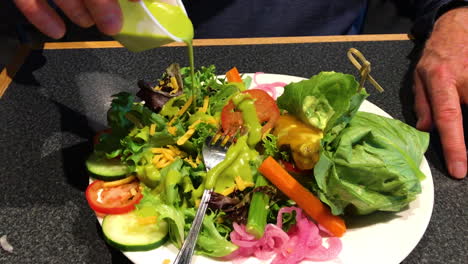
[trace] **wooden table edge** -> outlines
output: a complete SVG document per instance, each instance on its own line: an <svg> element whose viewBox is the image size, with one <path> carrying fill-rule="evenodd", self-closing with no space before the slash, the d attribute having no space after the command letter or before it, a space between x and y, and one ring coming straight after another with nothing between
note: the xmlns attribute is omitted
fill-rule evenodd
<svg viewBox="0 0 468 264"><path fill-rule="evenodd" d="M413 39L407 34L380 34L376 35L350 35L328 36L311 36L287 37L244 38L220 39L194 39L193 46L218 46L241 45L258 45L281 44L315 43L338 42L358 42L381 41L403 41ZM87 49L110 48L123 48L119 42L115 41L85 41L81 42L48 42L38 46L31 47L27 45L20 45L15 55L12 60L0 73L0 99L12 81L16 73L22 65L32 49L37 50L43 49L47 50L60 49ZM172 47L185 46L185 43L171 43L163 47Z"/></svg>
<svg viewBox="0 0 468 264"><path fill-rule="evenodd" d="M3 69L0 73L0 100L6 91L13 79L15 75L20 68L31 51L31 47L27 45L19 45L12 59Z"/></svg>
<svg viewBox="0 0 468 264"><path fill-rule="evenodd" d="M407 34L381 34L377 35L350 35L328 36L311 36L289 37L276 37L254 38L208 39L193 39L193 46L218 46L241 45L257 45L280 44L316 43L327 42L349 42L372 41L394 41L409 40L412 38ZM36 49L78 49L101 48L123 48L119 42L115 41L87 41L83 42L49 42ZM185 46L185 43L178 43L174 42L163 47L170 47Z"/></svg>

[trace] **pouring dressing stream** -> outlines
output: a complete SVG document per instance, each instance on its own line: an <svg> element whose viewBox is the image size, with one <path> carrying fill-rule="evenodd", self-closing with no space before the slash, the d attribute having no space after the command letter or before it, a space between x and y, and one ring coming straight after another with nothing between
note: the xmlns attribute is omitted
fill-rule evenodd
<svg viewBox="0 0 468 264"><path fill-rule="evenodd" d="M159 47L172 42L183 42L187 44L189 62L192 84L195 84L194 77L194 61L192 40L194 35L194 31L192 23L188 17L181 0L143 0L136 2L131 2L127 0L118 0L123 14L123 25L120 33L113 37L118 41L126 48L133 52L139 52ZM193 85L192 95L195 97L197 93Z"/></svg>

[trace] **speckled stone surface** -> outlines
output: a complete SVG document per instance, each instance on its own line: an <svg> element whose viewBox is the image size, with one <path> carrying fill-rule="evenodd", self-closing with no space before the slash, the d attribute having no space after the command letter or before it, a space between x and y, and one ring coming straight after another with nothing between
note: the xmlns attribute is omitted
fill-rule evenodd
<svg viewBox="0 0 468 264"><path fill-rule="evenodd" d="M185 47L166 48L133 54L123 49L88 49L36 51L31 54L0 101L0 236L6 234L15 251L11 254L0 249L0 263L130 263L121 253L107 246L103 240L100 228L92 212L88 207L83 193L88 181L83 162L91 150L90 139L95 131L105 127L105 114L110 104L110 95L122 90L136 91L136 82L140 79L157 78L170 63L177 62L184 66L188 64ZM259 71L308 77L320 71L331 70L352 73L357 73L346 57L347 48L355 47L362 51L372 64L372 74L387 91L381 95L371 88L367 88L372 94L368 99L395 117L414 126L415 120L412 110L410 77L412 43L408 41L391 41L387 42L373 42L235 46L195 47L196 66L215 64L221 74L234 65L242 72L254 72ZM403 263L468 263L468 231L467 200L468 180L458 181L450 179L444 167L437 135L433 134L426 157L430 164L435 186L435 201L433 214L428 229L419 244Z"/></svg>

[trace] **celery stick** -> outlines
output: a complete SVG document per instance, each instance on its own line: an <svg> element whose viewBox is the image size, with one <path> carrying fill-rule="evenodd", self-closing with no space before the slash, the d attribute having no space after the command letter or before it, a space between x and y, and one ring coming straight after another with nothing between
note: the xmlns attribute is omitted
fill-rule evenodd
<svg viewBox="0 0 468 264"><path fill-rule="evenodd" d="M267 218L269 207L268 209L270 197L266 194L261 192L255 192L252 198L249 209L247 222L246 229L247 232L253 235L258 239L262 237L267 223ZM255 187L265 186L268 185L268 181L263 175L259 174L256 181Z"/></svg>

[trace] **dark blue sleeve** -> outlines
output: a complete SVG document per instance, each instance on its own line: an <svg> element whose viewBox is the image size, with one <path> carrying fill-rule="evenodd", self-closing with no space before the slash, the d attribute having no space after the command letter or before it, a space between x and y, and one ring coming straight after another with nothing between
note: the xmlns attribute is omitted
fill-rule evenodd
<svg viewBox="0 0 468 264"><path fill-rule="evenodd" d="M432 1L417 0L413 1L409 1L415 11L415 21L413 26L411 30L411 34L415 37L416 40L423 41L427 39L432 31L434 23L441 15L450 10L455 8L468 5L468 0L452 0Z"/></svg>
<svg viewBox="0 0 468 264"><path fill-rule="evenodd" d="M183 0L188 13L194 25L196 38L223 38L256 37L296 36L331 35L359 34L367 6L369 0L242 0ZM449 9L459 5L466 5L467 0L393 0L406 14L413 18L414 24L411 33L418 39L423 40L427 38L437 17Z"/></svg>
<svg viewBox="0 0 468 264"><path fill-rule="evenodd" d="M330 35L359 34L360 25L367 6L367 0L247 0L184 0L184 4L187 10L188 14L194 25L196 38L223 38L256 37L301 36Z"/></svg>

